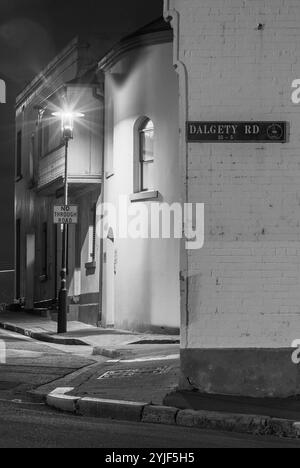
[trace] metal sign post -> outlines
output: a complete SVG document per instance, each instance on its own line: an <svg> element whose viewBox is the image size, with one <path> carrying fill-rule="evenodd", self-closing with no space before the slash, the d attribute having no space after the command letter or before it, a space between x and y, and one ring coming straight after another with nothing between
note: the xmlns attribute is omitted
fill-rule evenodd
<svg viewBox="0 0 300 468"><path fill-rule="evenodd" d="M73 220L77 221L76 208L73 213L72 207L68 207L68 155L69 141L73 139L74 119L81 117L85 115L67 108L63 111L59 112L54 112L52 115L61 119L62 131L63 140L65 144L65 166L64 189L64 205L54 212L54 223L57 219L59 224L61 224L63 229L62 244L62 257L61 280L61 288L59 294L58 334L66 333L67 329L68 292L67 289L67 259L68 237L68 224L74 224Z"/></svg>

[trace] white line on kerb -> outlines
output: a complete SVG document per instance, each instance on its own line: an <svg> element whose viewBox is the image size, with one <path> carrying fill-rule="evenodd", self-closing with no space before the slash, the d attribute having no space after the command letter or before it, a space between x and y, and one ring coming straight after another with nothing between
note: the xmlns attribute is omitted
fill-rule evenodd
<svg viewBox="0 0 300 468"><path fill-rule="evenodd" d="M3 273L11 273L16 271L14 270L0 270L0 274Z"/></svg>
<svg viewBox="0 0 300 468"><path fill-rule="evenodd" d="M178 354L174 354L174 355L162 356L143 358L138 358L130 360L109 360L106 362L113 363L126 363L145 362L157 361L170 360L175 360L180 358L180 355Z"/></svg>
<svg viewBox="0 0 300 468"><path fill-rule="evenodd" d="M66 394L67 393L72 392L70 391L74 390L74 387L59 387L55 389L50 393L49 392L49 396L62 396Z"/></svg>

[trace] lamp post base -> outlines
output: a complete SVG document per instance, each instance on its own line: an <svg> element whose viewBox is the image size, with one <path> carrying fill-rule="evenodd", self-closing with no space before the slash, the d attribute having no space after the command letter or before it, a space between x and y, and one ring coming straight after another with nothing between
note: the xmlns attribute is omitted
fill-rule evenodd
<svg viewBox="0 0 300 468"><path fill-rule="evenodd" d="M62 334L67 332L67 291L68 290L64 289L59 291L59 304L58 323L58 334Z"/></svg>

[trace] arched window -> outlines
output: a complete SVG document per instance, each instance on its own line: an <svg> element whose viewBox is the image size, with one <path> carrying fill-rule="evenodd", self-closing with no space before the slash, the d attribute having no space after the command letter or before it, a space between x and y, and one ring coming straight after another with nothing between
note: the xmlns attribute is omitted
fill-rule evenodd
<svg viewBox="0 0 300 468"><path fill-rule="evenodd" d="M146 118L142 122L139 128L139 154L140 176L140 191L146 191L154 188L154 163L155 159L154 148L154 139L155 135L154 126L153 122L150 119Z"/></svg>

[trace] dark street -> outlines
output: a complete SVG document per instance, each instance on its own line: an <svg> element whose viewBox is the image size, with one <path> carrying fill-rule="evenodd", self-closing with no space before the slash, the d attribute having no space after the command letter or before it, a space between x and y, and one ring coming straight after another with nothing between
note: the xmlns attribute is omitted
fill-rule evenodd
<svg viewBox="0 0 300 468"><path fill-rule="evenodd" d="M54 412L41 405L20 405L7 402L0 402L1 413L0 420L0 447L21 448L126 448L130 449L139 448L300 448L300 442L267 437L263 438L211 431L207 431L169 426L159 426L155 425L77 417Z"/></svg>
<svg viewBox="0 0 300 468"><path fill-rule="evenodd" d="M255 447L268 448L300 447L300 442L267 437L262 438L243 435L176 427L106 420L73 416L53 411L48 408L42 403L32 401L27 391L43 384L60 378L91 362L89 357L78 356L65 352L62 346L51 347L15 334L1 331L0 336L7 348L8 363L0 365L0 447L71 448L197 448Z"/></svg>
<svg viewBox="0 0 300 468"><path fill-rule="evenodd" d="M71 354L65 351L52 347L19 335L0 330L1 349L5 343L6 354L5 358L6 364L0 363L0 399L19 399L28 401L29 398L27 392L41 385L51 382L94 362L87 357Z"/></svg>
<svg viewBox="0 0 300 468"><path fill-rule="evenodd" d="M136 464L149 460L130 458L136 449L161 449L162 456L180 449L225 448L300 448L300 111L300 1L290 0L120 0L79 2L71 0L0 0L0 447L129 449L125 458L103 459L107 463ZM183 462L166 457L151 461L158 464ZM196 458L184 462L198 464L199 452Z"/></svg>

